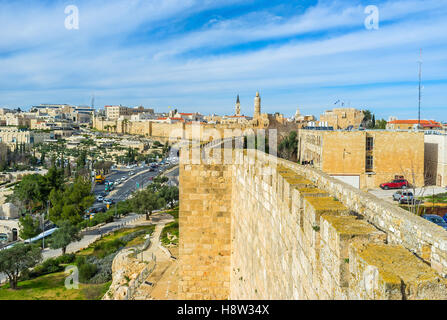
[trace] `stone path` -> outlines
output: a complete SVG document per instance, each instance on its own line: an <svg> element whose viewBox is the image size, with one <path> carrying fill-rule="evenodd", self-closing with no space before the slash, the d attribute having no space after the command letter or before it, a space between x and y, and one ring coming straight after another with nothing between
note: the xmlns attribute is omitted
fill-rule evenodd
<svg viewBox="0 0 447 320"><path fill-rule="evenodd" d="M171 257L171 253L167 249L163 247L160 241L160 236L165 224L173 220L166 221L166 218L162 218L156 225L156 228L151 239L153 242L149 249L142 253L144 261L149 261L155 256L156 265L154 271L148 276L146 280L138 289L134 295L134 300L152 300L155 298L151 295L156 288L159 292L161 288L167 286L167 292L169 292L170 283L160 282L166 273L173 273L176 269L172 267L176 264ZM177 282L173 287L177 288ZM157 296L161 295L157 291ZM162 297L157 299L164 299Z"/></svg>

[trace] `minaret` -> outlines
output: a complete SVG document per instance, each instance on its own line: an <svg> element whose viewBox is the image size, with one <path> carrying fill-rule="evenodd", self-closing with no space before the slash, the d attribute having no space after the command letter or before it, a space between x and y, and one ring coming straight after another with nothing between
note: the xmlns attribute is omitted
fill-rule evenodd
<svg viewBox="0 0 447 320"><path fill-rule="evenodd" d="M237 96L236 106L235 113L236 116L240 116L241 109L240 108L240 104L239 93Z"/></svg>
<svg viewBox="0 0 447 320"><path fill-rule="evenodd" d="M258 91L254 100L254 118L259 117L261 113L261 99Z"/></svg>
<svg viewBox="0 0 447 320"><path fill-rule="evenodd" d="M295 114L294 120L298 120L298 119L301 115L298 107L297 110Z"/></svg>

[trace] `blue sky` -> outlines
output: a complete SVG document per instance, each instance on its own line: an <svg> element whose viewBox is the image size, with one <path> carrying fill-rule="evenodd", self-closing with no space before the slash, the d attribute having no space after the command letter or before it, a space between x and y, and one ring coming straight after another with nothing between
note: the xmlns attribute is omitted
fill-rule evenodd
<svg viewBox="0 0 447 320"><path fill-rule="evenodd" d="M333 108L336 100L344 100L347 106L372 110L379 117L417 118L419 49L423 48L423 81L422 118L447 121L447 0L358 1L194 0L134 0L10 1L0 0L0 107L26 107L42 103L88 104L94 92L97 106L119 104L131 106L141 105L165 112L170 105L186 112L199 111L203 113L233 114L236 94L240 94L243 114L253 114L253 99L257 90L261 92L263 112L280 112L291 117L298 106L303 114L319 115L325 110ZM79 30L67 30L64 26L66 5L76 5L79 9ZM364 25L367 5L376 5L379 10L379 30L367 30Z"/></svg>

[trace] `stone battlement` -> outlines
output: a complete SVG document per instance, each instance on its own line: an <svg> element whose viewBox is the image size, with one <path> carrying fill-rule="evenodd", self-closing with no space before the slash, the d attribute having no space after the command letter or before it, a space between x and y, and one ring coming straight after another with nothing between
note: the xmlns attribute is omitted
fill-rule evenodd
<svg viewBox="0 0 447 320"><path fill-rule="evenodd" d="M219 164L180 164L180 298L189 299L447 299L447 232L430 222L337 180L318 170L280 159L258 151L235 149L233 153L233 163Z"/></svg>

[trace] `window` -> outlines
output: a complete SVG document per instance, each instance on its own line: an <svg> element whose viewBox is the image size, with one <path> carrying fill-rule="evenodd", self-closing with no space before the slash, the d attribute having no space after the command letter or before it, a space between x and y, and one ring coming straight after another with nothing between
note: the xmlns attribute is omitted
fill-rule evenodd
<svg viewBox="0 0 447 320"><path fill-rule="evenodd" d="M368 170L372 170L373 168L373 156L369 155L367 155L366 158L366 169Z"/></svg>
<svg viewBox="0 0 447 320"><path fill-rule="evenodd" d="M366 150L368 151L372 151L374 146L374 141L373 137L367 137L366 140Z"/></svg>

